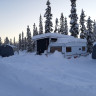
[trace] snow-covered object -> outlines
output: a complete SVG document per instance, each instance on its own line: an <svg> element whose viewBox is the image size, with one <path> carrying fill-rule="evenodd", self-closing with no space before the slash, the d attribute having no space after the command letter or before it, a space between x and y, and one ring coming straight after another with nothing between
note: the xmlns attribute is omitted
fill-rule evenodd
<svg viewBox="0 0 96 96"><path fill-rule="evenodd" d="M96 59L96 42L95 45L93 47L92 55L92 59Z"/></svg>
<svg viewBox="0 0 96 96"><path fill-rule="evenodd" d="M8 45L1 45L0 48L0 56L5 57L11 56L14 55L14 52L12 47Z"/></svg>
<svg viewBox="0 0 96 96"><path fill-rule="evenodd" d="M72 6L71 10L71 14L69 16L71 20L70 22L71 26L70 30L71 36L78 37L78 33L79 34L77 21L78 19L76 12L76 0L71 0L71 6Z"/></svg>
<svg viewBox="0 0 96 96"><path fill-rule="evenodd" d="M86 50L90 53L92 53L93 47L94 38L92 28L92 21L90 17L89 17L87 21L87 37L86 35L87 39L87 46L88 50Z"/></svg>
<svg viewBox="0 0 96 96"><path fill-rule="evenodd" d="M37 27L36 26L34 22L33 29L33 36L38 35Z"/></svg>
<svg viewBox="0 0 96 96"><path fill-rule="evenodd" d="M50 1L48 0L47 1L46 5L47 5L46 11L44 15L45 19L46 17L45 24L45 33L48 33L53 31L52 26L53 28L53 24L51 20L52 20L52 16L51 11Z"/></svg>
<svg viewBox="0 0 96 96"><path fill-rule="evenodd" d="M65 24L64 22L65 28L65 35L68 35L68 29L67 18L65 16Z"/></svg>
<svg viewBox="0 0 96 96"><path fill-rule="evenodd" d="M85 22L85 17L86 17L84 13L83 8L80 16L80 28L81 26L80 31L81 29L80 38L82 39L86 38L86 29L84 24Z"/></svg>
<svg viewBox="0 0 96 96"><path fill-rule="evenodd" d="M32 37L33 40L39 40L37 39L48 38L46 37L51 38L75 38L72 36L64 35L57 33L52 33L48 32L50 33L40 34L42 35L37 35Z"/></svg>
<svg viewBox="0 0 96 96"><path fill-rule="evenodd" d="M64 19L63 13L61 13L60 24L60 32L58 33L65 34L65 30Z"/></svg>
<svg viewBox="0 0 96 96"><path fill-rule="evenodd" d="M87 39L83 39L73 38L59 38L58 37L57 42L54 42L54 46L56 43L60 44L64 44L73 43L73 47L74 46L78 46L77 45L78 44L79 47L81 45L79 44L80 42L82 46L84 42L85 45L87 41L85 40ZM76 45L74 44L77 43L77 44Z"/></svg>
<svg viewBox="0 0 96 96"><path fill-rule="evenodd" d="M94 40L96 43L96 21L94 21L93 28L93 30Z"/></svg>
<svg viewBox="0 0 96 96"><path fill-rule="evenodd" d="M73 55L79 56L77 55L82 55L87 53L87 41L84 39L70 38L58 38L56 42L52 42L50 43L48 53L49 51L50 53L51 47L56 47L54 48L59 47L63 48L61 50L61 51L64 55L65 57L70 55L71 58ZM67 49L65 49L69 47L70 48L70 52L67 52ZM84 51L83 49L84 47Z"/></svg>
<svg viewBox="0 0 96 96"><path fill-rule="evenodd" d="M39 34L43 34L43 29L42 18L41 14L40 13L39 24Z"/></svg>
<svg viewBox="0 0 96 96"><path fill-rule="evenodd" d="M58 31L58 18L56 18L55 23L55 28L54 33L58 33L59 29Z"/></svg>
<svg viewBox="0 0 96 96"><path fill-rule="evenodd" d="M21 45L22 43L21 38L21 34L19 34L19 50L21 50Z"/></svg>
<svg viewBox="0 0 96 96"><path fill-rule="evenodd" d="M27 52L32 52L33 50L33 45L32 47L33 42L32 44L31 32L29 26L27 26Z"/></svg>
<svg viewBox="0 0 96 96"><path fill-rule="evenodd" d="M87 44L87 41L85 39L81 39L75 38L72 36L64 35L56 33L47 33L45 34L38 35L33 37L34 42L35 41L46 38L49 38L48 52L50 53L51 51L51 49L55 51L54 47L55 48L57 49L57 47L59 47L62 53L66 55L80 54L78 55L88 53L86 52L87 50L87 46L86 48ZM71 48L71 52L66 52L66 47L70 47ZM52 41L53 37L56 41ZM82 49L84 46L84 50Z"/></svg>

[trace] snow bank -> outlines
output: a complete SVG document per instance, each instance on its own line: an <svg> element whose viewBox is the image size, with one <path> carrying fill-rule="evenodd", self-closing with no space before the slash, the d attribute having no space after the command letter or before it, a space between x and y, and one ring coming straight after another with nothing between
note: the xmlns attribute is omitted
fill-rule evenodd
<svg viewBox="0 0 96 96"><path fill-rule="evenodd" d="M44 55L40 56L36 55L29 53L31 54L23 53L18 54L20 55L16 55L6 58L4 58L0 57L0 96L96 96L96 60L93 60L89 57L91 56L76 58L78 59L70 59L70 60L63 58L63 57L60 53L56 52L52 55L52 54L49 56Z"/></svg>

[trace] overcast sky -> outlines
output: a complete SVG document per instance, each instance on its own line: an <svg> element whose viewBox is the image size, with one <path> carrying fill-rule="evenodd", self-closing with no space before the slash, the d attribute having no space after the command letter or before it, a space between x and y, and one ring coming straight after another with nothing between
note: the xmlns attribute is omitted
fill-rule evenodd
<svg viewBox="0 0 96 96"><path fill-rule="evenodd" d="M18 40L18 36L23 30L25 35L26 35L26 30L28 24L31 30L32 33L33 29L32 31L33 25L35 22L38 28L39 18L40 14L41 14L43 18L44 16L44 15L46 7L46 1L48 0L0 0L0 38L1 36L3 40L7 35L8 37L13 39L14 35ZM64 17L65 15L68 19L68 17L70 13L71 5L70 7L71 3L70 0L50 0L51 4L52 11L53 17L53 23L55 22L55 18L60 18L60 15L63 11ZM80 13L83 8L87 17L86 18L87 20L88 16L91 16L92 20L96 19L96 12L95 14L96 6L96 0L77 0L77 6L76 4L77 8L77 13L79 17ZM45 21L44 17L43 19L43 23Z"/></svg>

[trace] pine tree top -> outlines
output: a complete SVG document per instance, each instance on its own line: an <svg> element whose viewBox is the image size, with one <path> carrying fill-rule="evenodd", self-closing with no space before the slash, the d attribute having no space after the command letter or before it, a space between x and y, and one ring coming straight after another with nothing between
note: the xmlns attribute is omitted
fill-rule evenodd
<svg viewBox="0 0 96 96"><path fill-rule="evenodd" d="M76 2L76 0L69 0L72 2Z"/></svg>
<svg viewBox="0 0 96 96"><path fill-rule="evenodd" d="M46 4L46 5L50 5L51 4L49 0L48 0Z"/></svg>

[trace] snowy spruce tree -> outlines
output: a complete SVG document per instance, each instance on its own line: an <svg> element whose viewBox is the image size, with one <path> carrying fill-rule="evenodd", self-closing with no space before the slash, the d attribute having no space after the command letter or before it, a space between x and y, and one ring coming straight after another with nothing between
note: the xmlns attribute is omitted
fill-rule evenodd
<svg viewBox="0 0 96 96"><path fill-rule="evenodd" d="M76 0L71 0L71 6L72 6L71 10L71 14L69 16L71 20L70 22L71 26L70 30L71 36L78 37L78 33L79 34L77 21L78 19L76 12Z"/></svg>
<svg viewBox="0 0 96 96"><path fill-rule="evenodd" d="M2 45L2 40L0 36L0 45Z"/></svg>
<svg viewBox="0 0 96 96"><path fill-rule="evenodd" d="M10 41L10 45L12 45L12 39L10 39L9 43Z"/></svg>
<svg viewBox="0 0 96 96"><path fill-rule="evenodd" d="M24 50L27 50L27 40L25 36L24 41Z"/></svg>
<svg viewBox="0 0 96 96"><path fill-rule="evenodd" d="M39 23L39 34L43 34L43 27L42 20L42 16L40 14Z"/></svg>
<svg viewBox="0 0 96 96"><path fill-rule="evenodd" d="M65 29L64 22L64 18L63 13L61 13L60 22L60 32L58 33L65 34Z"/></svg>
<svg viewBox="0 0 96 96"><path fill-rule="evenodd" d="M32 41L31 32L29 26L27 26L27 52L32 52L33 50Z"/></svg>
<svg viewBox="0 0 96 96"><path fill-rule="evenodd" d="M54 33L58 33L58 18L56 18L55 23L55 28Z"/></svg>
<svg viewBox="0 0 96 96"><path fill-rule="evenodd" d="M22 47L21 43L22 44L21 38L21 34L19 34L19 50L21 50L21 45Z"/></svg>
<svg viewBox="0 0 96 96"><path fill-rule="evenodd" d="M85 39L86 37L86 28L84 24L85 22L85 17L86 17L84 13L83 8L80 16L80 28L81 26L80 31L81 29L80 37L81 39Z"/></svg>
<svg viewBox="0 0 96 96"><path fill-rule="evenodd" d="M92 51L94 39L93 37L92 26L92 19L91 21L90 16L87 21L87 52L91 53Z"/></svg>
<svg viewBox="0 0 96 96"><path fill-rule="evenodd" d="M5 46L6 45L10 43L8 37L6 37L4 41Z"/></svg>
<svg viewBox="0 0 96 96"><path fill-rule="evenodd" d="M34 22L33 29L33 36L39 35L38 34L37 28Z"/></svg>
<svg viewBox="0 0 96 96"><path fill-rule="evenodd" d="M65 20L64 24L65 28L64 31L65 29L64 34L67 35L68 35L68 27L67 22L67 18L65 16Z"/></svg>
<svg viewBox="0 0 96 96"><path fill-rule="evenodd" d="M14 38L14 46L16 46L15 37Z"/></svg>
<svg viewBox="0 0 96 96"><path fill-rule="evenodd" d="M35 31L36 35L38 35L38 31L37 26Z"/></svg>
<svg viewBox="0 0 96 96"><path fill-rule="evenodd" d="M44 17L46 18L45 25L45 33L50 33L54 30L52 28L53 26L52 22L51 19L52 21L52 17L51 10L50 1L48 0L46 4L47 6L46 11Z"/></svg>
<svg viewBox="0 0 96 96"><path fill-rule="evenodd" d="M93 30L94 40L96 43L96 21L94 20L93 26Z"/></svg>
<svg viewBox="0 0 96 96"><path fill-rule="evenodd" d="M22 52L24 49L24 32L22 30L22 37L21 48Z"/></svg>

